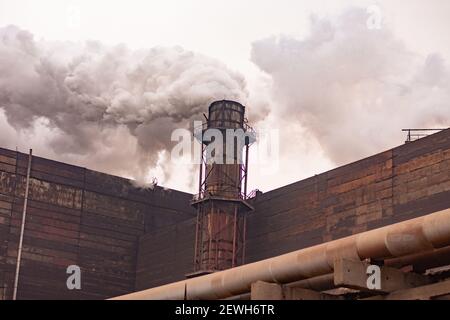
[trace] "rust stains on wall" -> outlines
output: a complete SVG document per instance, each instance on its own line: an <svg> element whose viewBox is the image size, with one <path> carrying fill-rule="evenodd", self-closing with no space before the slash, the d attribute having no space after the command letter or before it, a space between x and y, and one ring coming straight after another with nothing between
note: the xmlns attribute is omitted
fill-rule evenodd
<svg viewBox="0 0 450 320"><path fill-rule="evenodd" d="M30 189L19 283L18 299L101 299L135 290L136 257L139 237L146 233L152 233L157 228L193 217L194 213L188 203L192 195L172 190L166 191L161 188L150 190L135 189L128 180L96 172L87 169L33 156L30 184ZM25 180L27 155L9 150L0 148L0 288L6 287L6 298L11 298L25 188ZM66 268L73 264L80 266L82 273L82 290L68 290L66 286Z"/></svg>
<svg viewBox="0 0 450 320"><path fill-rule="evenodd" d="M193 261L195 215L189 205L192 195L172 190L168 193L159 187L152 191L135 188L125 179L41 158L33 157L30 197L24 240L23 265L19 287L19 299L45 298L50 299L100 299L183 279L184 275L192 271ZM450 129L275 190L257 196L252 202L256 209L247 220L247 262L255 261L342 237L445 209L450 208ZM22 208L27 155L0 148L0 288L5 285L12 289L12 284ZM66 276L65 269L69 264L78 264L82 269L82 291L69 291L65 286Z"/></svg>

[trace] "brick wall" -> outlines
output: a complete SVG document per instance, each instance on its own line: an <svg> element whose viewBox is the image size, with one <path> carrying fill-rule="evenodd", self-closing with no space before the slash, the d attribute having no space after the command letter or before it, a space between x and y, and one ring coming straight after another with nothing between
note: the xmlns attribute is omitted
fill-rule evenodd
<svg viewBox="0 0 450 320"><path fill-rule="evenodd" d="M254 201L255 210L248 220L247 262L251 262L379 227L423 215L450 207L450 129L441 132L321 174L263 194Z"/></svg>
<svg viewBox="0 0 450 320"><path fill-rule="evenodd" d="M260 195L253 202L255 209L248 218L247 243L247 262L252 262L379 227L445 209L450 207L450 129L335 169ZM184 275L192 271L192 259L195 234L194 230L195 220L189 220L161 230L150 235L142 237L141 242L138 267L137 288L143 289L184 279ZM167 243L162 252L156 250L163 243ZM184 233L183 237L177 238L180 231Z"/></svg>
<svg viewBox="0 0 450 320"><path fill-rule="evenodd" d="M30 199L25 236L23 263L19 293L19 298L104 298L180 280L192 270L195 219L193 210L188 206L191 195L175 191L166 192L159 187L153 191L135 189L124 179L36 157L33 161ZM263 194L252 200L256 210L248 217L247 246L247 261L251 262L430 213L450 207L450 129L433 135ZM0 148L0 283L12 284L24 191L27 155ZM69 263L82 266L82 291L70 292L65 287L65 269Z"/></svg>
<svg viewBox="0 0 450 320"><path fill-rule="evenodd" d="M141 290L184 279L187 274L193 271L195 228L196 219L189 219L160 229L141 237L138 254L136 277L136 290Z"/></svg>
<svg viewBox="0 0 450 320"><path fill-rule="evenodd" d="M78 167L37 157L33 157L21 269L18 294L18 299L101 299L132 291L134 291L137 253L139 236L192 217L193 212L188 203L192 195L172 190L164 190L158 187L153 190L144 190L133 187L128 180ZM0 148L0 287L7 285L7 297L11 299L23 207L28 159L28 155ZM68 291L66 285L66 267L73 264L80 266L82 273L82 290Z"/></svg>

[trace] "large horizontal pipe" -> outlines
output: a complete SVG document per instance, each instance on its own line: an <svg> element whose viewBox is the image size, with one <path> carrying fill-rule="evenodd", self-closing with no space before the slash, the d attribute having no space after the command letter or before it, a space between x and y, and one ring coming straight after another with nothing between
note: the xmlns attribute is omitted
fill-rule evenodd
<svg viewBox="0 0 450 320"><path fill-rule="evenodd" d="M257 280L279 283L287 283L330 273L333 271L333 263L336 258L356 259L360 260L368 258L383 259L398 257L439 248L450 245L450 209L365 232L264 260L234 268L149 289L113 298L128 300L155 299L172 300L195 299L219 299L239 295L250 291L251 284Z"/></svg>
<svg viewBox="0 0 450 320"><path fill-rule="evenodd" d="M450 265L450 245L442 248L416 253L409 255L388 259L384 261L384 265L390 267L399 268L410 265L414 267L414 272L423 272L427 269L441 266ZM320 292L330 290L337 287L334 283L334 274L330 273L289 283L285 284L286 287L301 288L308 289ZM247 293L225 298L227 300L250 300L250 292Z"/></svg>

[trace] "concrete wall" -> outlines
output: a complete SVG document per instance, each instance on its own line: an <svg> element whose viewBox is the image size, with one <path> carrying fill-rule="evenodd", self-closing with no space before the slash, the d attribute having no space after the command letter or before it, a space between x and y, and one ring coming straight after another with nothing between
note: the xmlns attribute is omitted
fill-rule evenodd
<svg viewBox="0 0 450 320"><path fill-rule="evenodd" d="M139 236L192 217L194 213L188 204L192 195L172 190L165 191L159 187L152 190L144 190L133 187L128 180L78 167L33 156L30 189L18 294L18 299L102 299L135 290L136 262ZM23 205L28 155L0 148L0 287L7 286L6 297L11 299ZM66 267L73 264L80 266L82 271L82 289L70 291L66 289Z"/></svg>

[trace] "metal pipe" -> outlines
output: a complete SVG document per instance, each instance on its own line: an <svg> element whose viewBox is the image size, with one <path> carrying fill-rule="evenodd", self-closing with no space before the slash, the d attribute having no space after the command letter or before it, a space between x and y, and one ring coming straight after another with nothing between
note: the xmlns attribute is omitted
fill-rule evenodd
<svg viewBox="0 0 450 320"><path fill-rule="evenodd" d="M386 266L398 268L408 265L413 265L415 269L420 267L420 271L424 271L426 269L450 264L450 245L442 248L436 249L429 251L417 253L410 255L384 260ZM334 274L330 273L285 284L285 287L308 289L321 292L336 288L334 281ZM246 293L235 296L225 298L224 300L250 300L250 293Z"/></svg>
<svg viewBox="0 0 450 320"><path fill-rule="evenodd" d="M302 288L317 291L326 291L335 288L334 281L334 273L322 275L315 277L301 280L285 284L284 287L293 288ZM251 296L250 292L249 292L225 298L222 300L250 300Z"/></svg>
<svg viewBox="0 0 450 320"><path fill-rule="evenodd" d="M247 293L246 293L238 295L225 298L223 300L235 301L240 300L250 300L251 298L251 293L249 292Z"/></svg>
<svg viewBox="0 0 450 320"><path fill-rule="evenodd" d="M334 281L334 276L333 272L328 274L320 275L318 276L293 282L286 284L286 287L298 288L311 289L309 290L320 291L318 292L323 291L329 290L335 288Z"/></svg>
<svg viewBox="0 0 450 320"><path fill-rule="evenodd" d="M202 196L202 188L203 170L204 152L204 148L202 143L201 145L201 154L199 170L199 188L198 192L199 200Z"/></svg>
<svg viewBox="0 0 450 320"><path fill-rule="evenodd" d="M248 174L248 168L249 150L249 144L247 144L245 148L246 155L245 156L245 170L244 175L245 173L244 184L244 199L247 199L247 192Z"/></svg>
<svg viewBox="0 0 450 320"><path fill-rule="evenodd" d="M412 265L415 272L422 272L428 269L450 264L450 246L432 250L424 252L416 253L411 255L385 260L385 265L387 266L399 268L405 266Z"/></svg>
<svg viewBox="0 0 450 320"><path fill-rule="evenodd" d="M113 298L121 300L138 300L151 299L180 300L184 298L186 289L187 299L219 299L250 292L251 284L258 280L279 283L287 283L326 274L333 272L333 266L335 259L342 258L362 260L367 258L382 259L404 256L417 252L421 252L450 245L450 208L424 216L347 237L260 261L238 267L145 290Z"/></svg>
<svg viewBox="0 0 450 320"><path fill-rule="evenodd" d="M17 293L19 277L20 272L21 258L23 246L24 230L27 211L27 207L29 190L30 175L31 171L32 155L32 149L29 150L28 164L26 180L26 187L25 189L24 200L22 218L20 235L16 266L14 285L13 292L13 300L17 300Z"/></svg>

